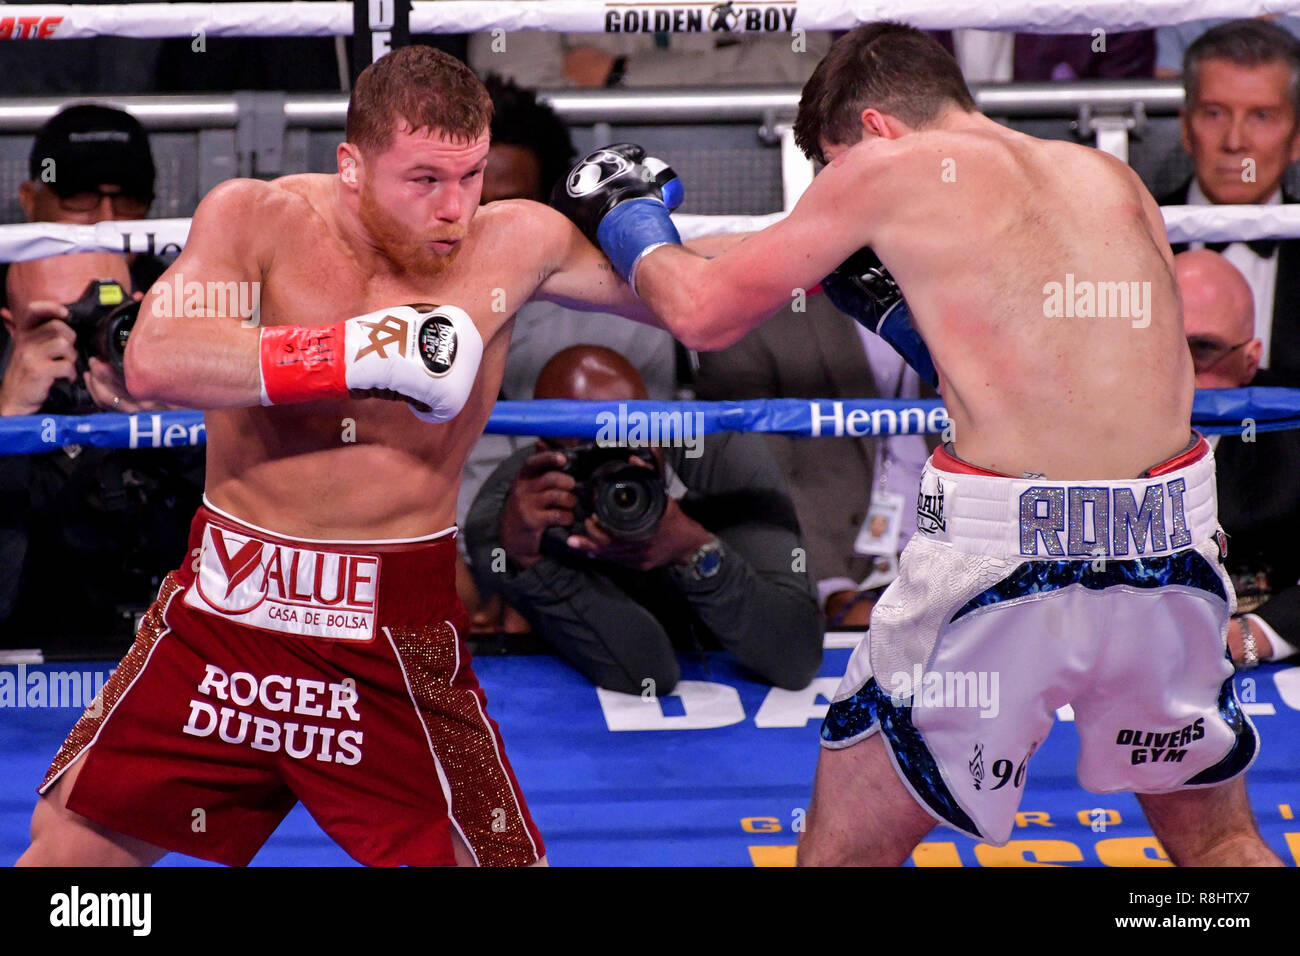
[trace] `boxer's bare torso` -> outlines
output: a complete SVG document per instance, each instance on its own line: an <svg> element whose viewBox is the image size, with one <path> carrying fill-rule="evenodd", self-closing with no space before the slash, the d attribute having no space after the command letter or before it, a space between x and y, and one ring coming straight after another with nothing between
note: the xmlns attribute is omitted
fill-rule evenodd
<svg viewBox="0 0 1300 956"><path fill-rule="evenodd" d="M270 407L190 398L207 406L207 497L216 506L249 523L295 537L354 540L418 537L454 526L461 467L484 426L498 394L514 312L553 276L576 232L561 216L535 202L509 201L485 205L474 215L451 263L434 275L403 272L357 237L336 214L337 175L297 175L266 183L243 181L224 185L214 204L221 218L196 219L196 230L245 216L257 225L225 243L240 262L226 263L199 247L196 260L181 259L172 267L189 281L260 275L260 324L322 326L356 315L410 302L457 305L471 316L485 346L478 376L465 408L447 423L431 424L416 419L404 402L378 398L326 400ZM595 250L590 250L590 272L581 274L590 297L610 309L631 296ZM195 375L204 376L204 358L220 364L222 345L193 337ZM210 317L182 321L239 324L239 319Z"/></svg>
<svg viewBox="0 0 1300 956"><path fill-rule="evenodd" d="M1096 149L1026 137L978 115L953 112L945 126L892 139L872 138L851 148L828 146L832 164L819 174L789 218L741 244L712 263L751 293L747 298L761 306L790 300L791 286L810 285L859 247L869 244L897 279L940 373L942 395L954 425L956 452L971 463L1008 474L1034 473L1054 479L1131 477L1181 451L1188 441L1193 379L1162 218L1134 172ZM1129 317L1048 317L1048 284L1057 283L1077 301L1084 283L1138 283L1139 307L1145 294L1146 314ZM637 282L651 303L665 278L643 267Z"/></svg>
<svg viewBox="0 0 1300 956"><path fill-rule="evenodd" d="M941 374L943 396L954 425L957 454L990 469L1016 475L1031 472L1054 478L1130 477L1180 451L1187 442L1193 381L1163 224L1135 174L1102 152L1072 144L1037 140L989 123L992 129L928 133L869 144L884 153L899 148L904 154L880 160L897 166L897 186L906 194L874 228L868 240L900 283ZM1093 290L1093 312L1128 311L1122 316L1087 315L1087 289ZM1099 308L1096 291L1115 298ZM955 181L942 179L947 157ZM1065 309L1065 295L1073 289L1073 308ZM1129 309L1123 310L1122 289L1129 291Z"/></svg>
<svg viewBox="0 0 1300 956"><path fill-rule="evenodd" d="M458 305L472 317L485 345L477 381L463 412L444 425L419 422L404 403L376 398L331 400L272 407L243 407L208 412L207 496L215 505L251 523L292 535L323 538L399 538L427 534L454 525L456 493L464 460L481 432L498 393L513 312L492 311L494 289L503 290L496 301L520 304L533 293L538 269L521 268L518 249L507 249L499 211L489 208L477 214L453 262L436 277L371 273L331 220L333 176L303 175L249 188L276 190L284 195L261 203L281 213L263 224L275 257L264 275L261 297L262 320L269 325L323 325L395 304L423 302Z"/></svg>

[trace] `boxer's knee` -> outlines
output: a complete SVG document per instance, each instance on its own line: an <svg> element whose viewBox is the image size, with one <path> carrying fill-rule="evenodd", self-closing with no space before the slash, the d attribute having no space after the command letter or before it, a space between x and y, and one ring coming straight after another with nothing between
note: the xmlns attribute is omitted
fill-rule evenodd
<svg viewBox="0 0 1300 956"><path fill-rule="evenodd" d="M51 847L50 832L56 825L49 819L53 811L46 797L42 796L38 800L33 812L30 824L29 838L30 842L27 848L20 856L14 865L20 867L54 865L48 858Z"/></svg>
<svg viewBox="0 0 1300 956"><path fill-rule="evenodd" d="M85 825L90 823L66 808L66 792L61 782L48 794L39 797L31 818L29 847L16 862L15 866L59 866L84 864L90 862L83 858L80 850L84 840Z"/></svg>
<svg viewBox="0 0 1300 956"><path fill-rule="evenodd" d="M80 768L80 760L73 764L50 790L39 797L33 811L30 823L30 843L27 849L16 862L15 866L42 866L59 865L58 854L59 848L65 842L60 839L62 832L70 823L66 806L67 796Z"/></svg>
<svg viewBox="0 0 1300 956"><path fill-rule="evenodd" d="M67 801L80 771L80 759L68 768L52 788L38 799L31 821L31 844L16 862L14 866L150 866L168 851L131 837L111 831L67 808Z"/></svg>

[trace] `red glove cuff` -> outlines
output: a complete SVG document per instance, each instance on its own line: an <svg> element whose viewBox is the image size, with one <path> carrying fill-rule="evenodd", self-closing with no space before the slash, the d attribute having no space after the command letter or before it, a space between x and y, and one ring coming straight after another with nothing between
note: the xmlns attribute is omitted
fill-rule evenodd
<svg viewBox="0 0 1300 956"><path fill-rule="evenodd" d="M346 366L344 358L345 323L338 323L330 326L316 327L287 326L262 328L260 339L260 360L263 404L275 405L301 402L347 395Z"/></svg>

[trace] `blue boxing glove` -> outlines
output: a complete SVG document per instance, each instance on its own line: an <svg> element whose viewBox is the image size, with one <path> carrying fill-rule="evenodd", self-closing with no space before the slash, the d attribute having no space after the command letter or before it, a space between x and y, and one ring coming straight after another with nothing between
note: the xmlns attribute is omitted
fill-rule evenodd
<svg viewBox="0 0 1300 956"><path fill-rule="evenodd" d="M681 244L681 239L668 213L681 203L684 192L681 182L663 161L645 155L644 149L634 144L616 144L592 151L576 164L565 179L556 184L550 204L573 221L590 241L603 250L619 273L635 290L634 275L639 259L662 244Z"/></svg>
<svg viewBox="0 0 1300 956"><path fill-rule="evenodd" d="M918 374L919 378L933 388L938 388L938 376L927 346L917 331L909 308L896 282L871 249L865 247L852 255L821 283L824 292L835 307L856 320L888 342Z"/></svg>

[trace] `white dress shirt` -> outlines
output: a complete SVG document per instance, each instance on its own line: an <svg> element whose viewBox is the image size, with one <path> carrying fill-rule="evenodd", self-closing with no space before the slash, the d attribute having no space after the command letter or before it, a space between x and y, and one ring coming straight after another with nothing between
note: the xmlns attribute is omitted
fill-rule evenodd
<svg viewBox="0 0 1300 956"><path fill-rule="evenodd" d="M1279 253L1276 247L1268 258L1259 257L1245 242L1232 242L1223 250L1222 255L1242 273L1254 293L1255 315L1255 337L1260 339L1263 345L1259 368L1269 368L1271 328L1273 317ZM1197 181L1193 179L1187 197L1187 205L1208 205L1212 203L1201 190ZM1280 187L1263 205L1281 205L1282 199ZM1188 248L1203 248L1205 243L1191 243Z"/></svg>

